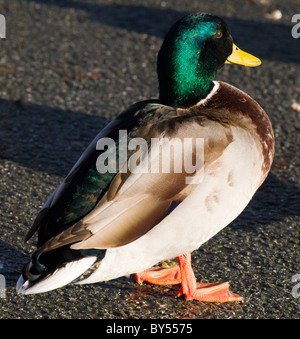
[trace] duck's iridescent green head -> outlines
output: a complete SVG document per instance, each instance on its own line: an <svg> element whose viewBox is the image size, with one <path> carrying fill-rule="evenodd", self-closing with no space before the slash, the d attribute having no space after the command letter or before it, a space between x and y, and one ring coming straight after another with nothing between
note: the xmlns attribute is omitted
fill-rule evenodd
<svg viewBox="0 0 300 339"><path fill-rule="evenodd" d="M185 16L177 22L173 26L168 33L159 52L157 68L159 83L160 102L167 105L178 107L188 107L196 103L200 100L206 97L213 87L213 80L218 69L223 66L225 62L232 53L234 44L228 27L224 21L218 17L202 13L198 13ZM253 57L241 51L244 55ZM235 62L246 65L247 63ZM230 60L232 64L235 61Z"/></svg>

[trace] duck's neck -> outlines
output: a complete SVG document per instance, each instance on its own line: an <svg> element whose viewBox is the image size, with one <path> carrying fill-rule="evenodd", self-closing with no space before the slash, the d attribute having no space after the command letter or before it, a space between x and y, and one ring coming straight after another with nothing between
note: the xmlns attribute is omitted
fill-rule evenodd
<svg viewBox="0 0 300 339"><path fill-rule="evenodd" d="M158 67L157 67L159 82L159 98L161 103L172 106L185 108L186 107L190 107L206 97L213 88L213 81L217 68L213 56L205 54L199 49L199 41L195 40L194 44L179 43L174 47L170 54L170 49L163 45L158 56Z"/></svg>

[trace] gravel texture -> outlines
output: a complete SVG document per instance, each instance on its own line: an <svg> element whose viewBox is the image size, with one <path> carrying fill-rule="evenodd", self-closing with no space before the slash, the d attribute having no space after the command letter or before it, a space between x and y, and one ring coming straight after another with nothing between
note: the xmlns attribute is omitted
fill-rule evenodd
<svg viewBox="0 0 300 339"><path fill-rule="evenodd" d="M265 0L205 1L191 0L186 4L180 0L142 0L136 1L84 0L0 0L0 13L5 14L7 27L6 39L0 41L0 273L6 280L6 298L0 298L0 318L175 318L179 319L208 318L299 318L300 300L292 296L293 276L300 273L299 257L300 201L300 112L295 103L300 104L300 39L294 39L291 34L291 17L300 10L298 0ZM99 284L80 286L73 285L41 295L18 296L15 291L15 284L23 265L34 248L34 241L24 246L23 239L38 211L98 131L121 111L133 102L157 96L156 56L164 35L172 23L185 14L194 11L204 11L223 17L229 25L236 45L262 59L263 65L254 69L227 65L217 74L217 79L230 83L245 91L258 101L268 114L273 124L276 140L276 156L270 175L244 212L230 225L193 253L193 266L198 280L215 282L230 281L232 291L245 297L244 303L213 304L173 298L178 288L135 284L133 277L126 277ZM278 20L272 17L273 10L281 10L282 18Z"/></svg>

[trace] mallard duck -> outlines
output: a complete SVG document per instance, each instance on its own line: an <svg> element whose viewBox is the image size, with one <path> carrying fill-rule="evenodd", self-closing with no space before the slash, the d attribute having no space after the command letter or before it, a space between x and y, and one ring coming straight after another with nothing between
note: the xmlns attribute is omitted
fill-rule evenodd
<svg viewBox="0 0 300 339"><path fill-rule="evenodd" d="M198 13L187 15L174 24L166 36L158 54L157 67L159 86L159 98L136 103L121 113L98 134L79 159L65 179L53 193L37 216L26 237L25 242L38 231L37 249L23 268L16 290L24 295L44 292L59 288L71 282L81 284L101 282L133 274L139 283L145 282L163 285L182 284L178 294L188 299L217 302L238 301L243 299L229 290L229 283L197 283L191 264L191 253L229 224L242 212L266 177L270 169L274 153L274 137L270 120L260 105L244 92L226 83L214 80L216 72L225 64L237 64L253 67L260 65L260 60L238 48L233 42L228 26L221 18L207 14ZM176 257L179 265L168 268L155 267L158 263ZM167 170L160 165L163 159L170 165ZM192 162L186 168L182 162L189 158ZM186 144L190 147L176 148Z"/></svg>

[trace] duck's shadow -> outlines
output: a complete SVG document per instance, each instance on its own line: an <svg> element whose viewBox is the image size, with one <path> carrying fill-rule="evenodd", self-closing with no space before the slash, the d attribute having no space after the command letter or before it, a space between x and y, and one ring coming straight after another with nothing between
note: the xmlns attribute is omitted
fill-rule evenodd
<svg viewBox="0 0 300 339"><path fill-rule="evenodd" d="M265 225L282 220L288 217L300 216L299 204L300 192L300 188L293 182L286 179L280 180L271 171L262 186L258 190L246 208L238 218L237 222L233 222L233 227L239 228L243 228L243 230L252 229L259 225Z"/></svg>
<svg viewBox="0 0 300 339"><path fill-rule="evenodd" d="M15 286L18 278L21 272L22 266L25 261L29 258L24 254L22 253L13 246L0 240L0 274L4 279L5 283L5 287L10 287ZM1 285L0 288L1 290Z"/></svg>
<svg viewBox="0 0 300 339"><path fill-rule="evenodd" d="M167 31L174 22L188 13L168 8L150 7L134 5L108 5L87 3L82 1L75 2L68 0L50 2L47 0L26 0L29 2L33 2L66 8L73 8L76 10L84 11L89 14L91 20L95 20L108 25L121 28L162 38L164 37ZM291 32L292 24L289 26L272 21L266 22L252 21L236 18L223 17L231 31L235 41L241 48L251 52L259 51L259 58L264 59L285 62L299 63L300 45L297 40L293 38ZM198 11L203 10L200 3ZM217 15L219 13L210 13Z"/></svg>
<svg viewBox="0 0 300 339"><path fill-rule="evenodd" d="M55 108L29 103L25 103L20 100L12 101L0 99L0 158L7 159L26 167L53 175L64 177L72 167L84 150L101 129L109 122L107 119L97 116L88 115L83 113Z"/></svg>

